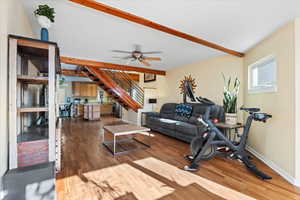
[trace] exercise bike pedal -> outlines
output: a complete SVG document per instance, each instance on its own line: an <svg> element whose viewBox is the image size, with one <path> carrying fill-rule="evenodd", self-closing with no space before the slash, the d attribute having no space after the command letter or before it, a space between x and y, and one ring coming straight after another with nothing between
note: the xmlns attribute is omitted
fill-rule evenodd
<svg viewBox="0 0 300 200"><path fill-rule="evenodd" d="M234 153L230 153L227 157L232 160L234 160L238 159L238 156Z"/></svg>
<svg viewBox="0 0 300 200"><path fill-rule="evenodd" d="M185 155L184 158L189 162L193 162L194 158L193 155Z"/></svg>

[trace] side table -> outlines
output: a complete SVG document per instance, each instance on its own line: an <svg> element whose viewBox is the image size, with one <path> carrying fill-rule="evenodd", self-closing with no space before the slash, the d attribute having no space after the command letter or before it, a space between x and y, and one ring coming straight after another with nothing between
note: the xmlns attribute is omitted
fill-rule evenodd
<svg viewBox="0 0 300 200"><path fill-rule="evenodd" d="M231 141L236 141L237 137L240 137L238 133L238 129L246 127L244 126L246 125L239 123L235 125L232 125L221 122L219 123L215 123L215 125L216 127L224 129L224 133L227 138ZM232 136L232 130L234 130L234 134Z"/></svg>

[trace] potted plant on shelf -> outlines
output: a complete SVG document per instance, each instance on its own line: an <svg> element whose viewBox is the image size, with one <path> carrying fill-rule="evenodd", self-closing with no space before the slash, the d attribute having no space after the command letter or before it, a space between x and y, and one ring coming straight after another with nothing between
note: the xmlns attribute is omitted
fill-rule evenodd
<svg viewBox="0 0 300 200"><path fill-rule="evenodd" d="M47 5L39 5L37 9L34 12L34 13L37 18L38 22L42 28L41 29L41 40L48 41L49 39L49 35L48 30L54 22L55 17L55 13L54 8L51 8Z"/></svg>
<svg viewBox="0 0 300 200"><path fill-rule="evenodd" d="M223 101L223 105L225 113L225 123L228 124L233 125L237 124L237 99L239 92L240 85L240 81L236 77L234 82L231 82L231 76L227 81L224 74L221 75L223 75L224 83L224 90L223 94L224 96Z"/></svg>

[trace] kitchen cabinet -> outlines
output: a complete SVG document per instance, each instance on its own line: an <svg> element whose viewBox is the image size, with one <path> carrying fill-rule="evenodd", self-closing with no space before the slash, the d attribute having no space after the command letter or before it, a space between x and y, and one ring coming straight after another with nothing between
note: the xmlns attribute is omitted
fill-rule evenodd
<svg viewBox="0 0 300 200"><path fill-rule="evenodd" d="M101 104L101 108L100 106L101 111L101 115L112 115L113 113L113 105L111 104Z"/></svg>
<svg viewBox="0 0 300 200"><path fill-rule="evenodd" d="M77 82L73 82L72 84L73 92L73 96L76 96L77 97L81 95L81 83Z"/></svg>
<svg viewBox="0 0 300 200"><path fill-rule="evenodd" d="M73 91L73 96L78 97L96 97L97 95L98 86L96 84L83 82L74 82L72 83Z"/></svg>

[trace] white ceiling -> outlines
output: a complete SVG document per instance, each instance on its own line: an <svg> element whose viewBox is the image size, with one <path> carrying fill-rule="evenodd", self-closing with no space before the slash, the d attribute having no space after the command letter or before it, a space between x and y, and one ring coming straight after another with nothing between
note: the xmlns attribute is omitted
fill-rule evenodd
<svg viewBox="0 0 300 200"><path fill-rule="evenodd" d="M123 55L111 52L114 49L129 51L133 49L133 44L141 44L143 51L163 51L163 54L159 55L163 60L160 62L152 62L153 66L149 68L158 69L168 69L201 61L213 57L224 54L220 52L183 39L164 33L91 9L82 6L65 0L23 0L24 5L30 18L34 31L39 35L39 27L33 14L34 9L40 4L47 4L55 8L56 13L56 23L49 29L50 36L50 40L58 42L61 50L61 55L79 58L89 59L120 64L126 64L126 61L111 57ZM217 0L115 0L96 0L100 2L145 18L169 27L182 31L218 44L231 49L243 52L247 50L256 44L275 30L289 21L300 16L300 0L294 0ZM129 65L144 67L136 62Z"/></svg>

